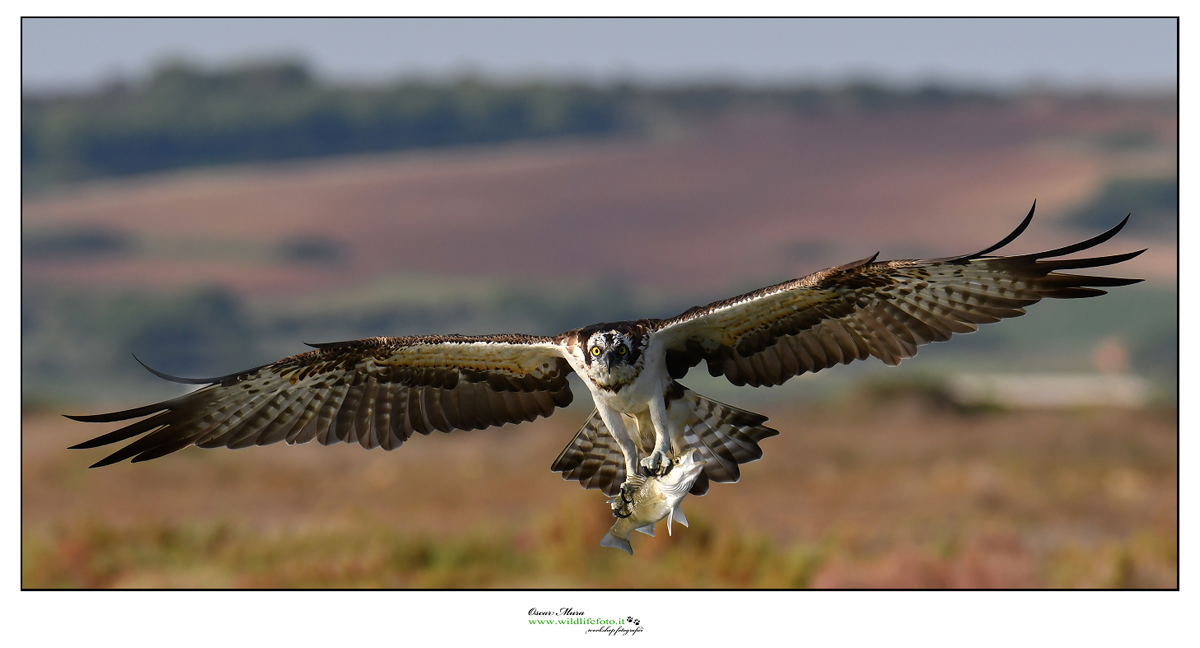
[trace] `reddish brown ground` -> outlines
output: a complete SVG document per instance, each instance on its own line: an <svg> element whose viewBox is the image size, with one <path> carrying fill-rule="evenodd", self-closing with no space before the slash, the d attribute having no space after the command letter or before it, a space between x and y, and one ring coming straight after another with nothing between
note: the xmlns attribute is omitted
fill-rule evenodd
<svg viewBox="0 0 1200 648"><path fill-rule="evenodd" d="M295 587L595 587L1175 587L1177 566L1176 427L1173 413L1098 411L961 415L902 400L865 407L763 408L783 434L764 442L765 459L745 468L741 484L716 486L704 497L684 500L693 527L655 538L635 537L633 558L595 545L611 520L602 496L561 480L547 468L582 419L574 409L540 422L498 430L418 438L393 453L343 446L277 446L236 451L190 449L153 462L86 470L103 452L64 449L104 429L45 415L27 415L23 422L24 587Z"/></svg>

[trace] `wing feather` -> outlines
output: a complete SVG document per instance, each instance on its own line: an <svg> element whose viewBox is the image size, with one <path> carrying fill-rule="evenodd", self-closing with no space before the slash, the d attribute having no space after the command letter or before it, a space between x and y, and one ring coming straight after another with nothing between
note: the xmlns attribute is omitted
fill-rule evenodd
<svg viewBox="0 0 1200 648"><path fill-rule="evenodd" d="M1134 284L1141 279L1088 276L1057 271L1108 266L1130 260L1145 251L1077 259L1054 258L1092 248L1114 237L1128 220L1128 216L1112 229L1082 242L1041 253L1010 256L987 256L1012 241L1032 222L1033 208L1018 228L997 244L975 254L937 259L876 262L874 256L688 311L676 317L655 322L655 331L666 346L668 371L676 380L704 359L712 376L723 375L735 385L778 385L794 376L873 356L893 365L916 354L922 344L948 340L955 333L971 333L980 325L1022 315L1027 307L1045 298L1078 298L1106 294L1101 288Z"/></svg>
<svg viewBox="0 0 1200 648"><path fill-rule="evenodd" d="M284 441L292 425L294 425L303 408L303 404L308 394L298 391L285 405L278 415L265 421L256 439L257 445L269 445Z"/></svg>
<svg viewBox="0 0 1200 648"><path fill-rule="evenodd" d="M68 418L92 422L134 421L117 430L73 446L82 450L140 437L96 463L99 467L127 459L146 462L189 446L237 448L281 442L357 443L366 448L396 449L415 433L475 429L534 420L572 402L567 378L571 370L560 347L550 338L507 335L476 337L442 336L379 338L319 345L313 350L262 367L204 381L209 384L182 397L119 412Z"/></svg>

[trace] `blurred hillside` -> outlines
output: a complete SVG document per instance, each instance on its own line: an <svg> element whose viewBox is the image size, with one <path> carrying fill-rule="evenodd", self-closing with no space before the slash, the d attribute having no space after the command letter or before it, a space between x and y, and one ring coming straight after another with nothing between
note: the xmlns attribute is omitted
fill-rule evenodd
<svg viewBox="0 0 1200 648"><path fill-rule="evenodd" d="M471 78L450 82L402 82L386 87L341 87L318 82L306 67L295 62L252 64L228 70L206 70L180 63L166 65L141 83L111 85L100 93L78 96L22 97L22 186L28 191L81 179L152 172L176 168L563 137L624 134L642 135L671 126L678 120L748 107L772 107L809 115L905 108L923 109L999 103L999 97L930 87L907 93L869 85L850 86L833 92L807 88L753 91L722 87L667 89L546 84L501 85Z"/></svg>
<svg viewBox="0 0 1200 648"><path fill-rule="evenodd" d="M87 178L142 173L174 168L452 145L609 132L619 127L618 95L577 87L530 86L503 88L472 81L449 84L408 83L385 89L332 88L319 85L304 66L285 62L210 72L180 64L163 67L143 84L113 86L99 94L71 97L23 98L22 155L26 189Z"/></svg>
<svg viewBox="0 0 1200 648"><path fill-rule="evenodd" d="M301 66L278 63L215 72L170 65L143 82L93 95L23 98L22 371L25 404L134 401L177 393L135 365L130 352L164 372L182 375L219 375L301 351L300 342L437 332L483 333L509 331L549 334L598 321L671 316L689 307L879 252L882 258L933 257L980 249L1012 230L1035 197L1039 213L1028 233L1005 251L1027 252L1079 241L1133 213L1129 228L1100 252L1150 251L1112 273L1149 279L1094 301L1037 304L1028 316L924 351L887 375L901 381L964 370L1092 371L1097 345L1119 344L1169 401L1175 392L1177 166L1175 97L989 95L935 88L907 92L865 85L831 89L639 88L493 84L480 80L348 88L319 83ZM774 390L738 390L733 402L816 397L885 367L871 361ZM719 398L727 385L706 385Z"/></svg>

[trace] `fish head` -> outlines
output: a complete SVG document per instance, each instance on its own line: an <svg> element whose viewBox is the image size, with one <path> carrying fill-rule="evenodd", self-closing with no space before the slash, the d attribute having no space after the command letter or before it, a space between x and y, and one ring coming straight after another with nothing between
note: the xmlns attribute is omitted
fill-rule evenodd
<svg viewBox="0 0 1200 648"><path fill-rule="evenodd" d="M672 466L668 473L660 478L659 488L665 492L674 495L682 495L688 492L703 469L705 464L700 455L700 450L692 449L681 453L672 460Z"/></svg>

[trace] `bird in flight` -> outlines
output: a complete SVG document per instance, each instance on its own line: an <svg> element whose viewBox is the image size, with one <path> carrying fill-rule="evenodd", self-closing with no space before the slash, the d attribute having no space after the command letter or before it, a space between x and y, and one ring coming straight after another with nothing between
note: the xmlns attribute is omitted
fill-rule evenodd
<svg viewBox="0 0 1200 648"><path fill-rule="evenodd" d="M91 466L155 459L189 446L238 448L277 443L358 443L365 448L396 449L415 434L479 429L547 417L573 400L567 376L577 374L593 396L595 410L553 464L552 470L612 497L615 515L628 517L634 488L629 477L665 475L676 457L696 450L704 467L688 492L702 496L713 482L737 482L740 464L762 458L759 442L779 432L764 425L768 418L699 395L678 382L703 360L711 376L724 376L735 385L774 386L798 375L873 356L892 366L916 354L919 346L977 330L978 325L1022 315L1024 308L1045 298L1079 298L1106 294L1101 288L1128 285L1141 280L1059 272L1118 264L1145 251L1068 260L1060 257L1094 247L1115 236L1130 218L1092 239L1046 252L1011 256L990 255L1018 237L1032 221L1033 208L1019 226L999 243L974 254L936 259L876 262L874 256L692 309L672 318L600 323L548 337L521 335L379 337L315 345L313 350L258 367L211 379L178 378L147 368L166 380L206 386L180 397L124 411L68 418L103 423L141 419L72 448L93 448L140 437Z"/></svg>

